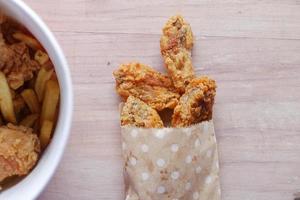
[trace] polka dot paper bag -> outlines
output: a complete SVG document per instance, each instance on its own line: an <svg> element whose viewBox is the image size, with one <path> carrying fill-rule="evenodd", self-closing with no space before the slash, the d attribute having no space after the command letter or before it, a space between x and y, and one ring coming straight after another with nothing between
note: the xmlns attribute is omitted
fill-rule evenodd
<svg viewBox="0 0 300 200"><path fill-rule="evenodd" d="M152 129L147 129L131 127L122 127L123 153L125 165L124 170L124 174L126 189L126 200L198 200L220 200L219 166L218 159L218 155L214 130L213 122L209 121L194 125L188 128L174 128Z"/></svg>

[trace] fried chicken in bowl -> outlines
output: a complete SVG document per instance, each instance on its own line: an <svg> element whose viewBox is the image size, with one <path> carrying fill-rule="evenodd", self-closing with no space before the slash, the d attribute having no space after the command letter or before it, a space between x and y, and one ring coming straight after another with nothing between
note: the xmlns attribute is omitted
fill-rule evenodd
<svg viewBox="0 0 300 200"><path fill-rule="evenodd" d="M71 123L73 99L70 74L66 60L56 40L53 35L39 17L26 5L21 1L14 0L8 1L4 0L0 0L0 87L0 109L1 113L0 128L0 182L1 188L0 199L35 199L45 187L53 174L61 158L68 139Z"/></svg>

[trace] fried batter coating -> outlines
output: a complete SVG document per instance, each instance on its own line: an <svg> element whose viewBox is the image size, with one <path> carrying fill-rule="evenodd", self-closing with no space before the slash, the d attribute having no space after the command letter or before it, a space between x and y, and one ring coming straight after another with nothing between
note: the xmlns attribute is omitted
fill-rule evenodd
<svg viewBox="0 0 300 200"><path fill-rule="evenodd" d="M193 45L193 34L190 26L179 14L170 18L166 24L163 29L163 34L160 41L161 53L163 57L165 65L172 80L175 87L180 93L184 93L185 88L194 77L194 68L192 64L191 52Z"/></svg>
<svg viewBox="0 0 300 200"><path fill-rule="evenodd" d="M130 81L132 82L139 83L143 83L148 85L165 87L168 88L173 88L172 82L168 76L164 75L161 73L146 65L140 63L134 62L131 63L125 64L121 64L118 70L114 71L113 75L114 74L117 84L119 84Z"/></svg>
<svg viewBox="0 0 300 200"><path fill-rule="evenodd" d="M150 67L139 63L130 63L121 65L118 70L113 73L116 80L116 89L120 96L124 98L125 100L131 95L139 98L153 108L160 111L166 108L173 108L177 105L180 94L176 93L171 80L167 76L160 73L156 71Z"/></svg>
<svg viewBox="0 0 300 200"><path fill-rule="evenodd" d="M39 140L37 136L31 132L31 129L27 128L21 126L19 127L9 124L5 126L0 127L0 181L2 181L6 178L15 175L20 176L28 174L29 172L37 162L40 150L40 145Z"/></svg>
<svg viewBox="0 0 300 200"><path fill-rule="evenodd" d="M194 71L190 54L185 49L181 49L176 55L172 54L168 54L167 56L164 56L164 61L166 66L168 70L168 73L172 79L175 87L179 93L184 93L186 87L189 83L194 77Z"/></svg>
<svg viewBox="0 0 300 200"><path fill-rule="evenodd" d="M33 73L39 69L40 65L34 60L30 58L29 50L27 46L23 43L17 43L10 45L5 44L5 43L1 34L0 37L0 69L6 76L8 80L9 86L13 89L17 89L23 85L25 81L29 80L33 77Z"/></svg>
<svg viewBox="0 0 300 200"><path fill-rule="evenodd" d="M121 125L124 126L129 125L138 127L151 128L161 128L163 127L163 123L159 115L156 110L152 108L148 105L139 99L135 97L131 96L129 96L125 104L122 109L121 114Z"/></svg>
<svg viewBox="0 0 300 200"><path fill-rule="evenodd" d="M172 127L186 127L190 125L204 121L210 120L212 117L214 99L216 92L216 84L214 80L207 77L201 77L192 80L187 87L185 93L181 97L178 104L175 108L172 118Z"/></svg>
<svg viewBox="0 0 300 200"><path fill-rule="evenodd" d="M190 25L184 20L182 16L178 15L175 15L170 18L167 22L163 28L163 34L160 41L161 51L161 52L164 56L165 53L172 51L175 55L181 49L185 49L190 52L193 46L193 40L194 40L192 31Z"/></svg>

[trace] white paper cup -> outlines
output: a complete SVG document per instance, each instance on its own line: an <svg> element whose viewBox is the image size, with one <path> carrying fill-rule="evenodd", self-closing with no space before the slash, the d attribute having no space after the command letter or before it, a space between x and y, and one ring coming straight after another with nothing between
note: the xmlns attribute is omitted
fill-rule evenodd
<svg viewBox="0 0 300 200"><path fill-rule="evenodd" d="M18 183L10 188L0 193L0 199L11 200L28 200L37 198L37 197L45 187L54 173L62 157L69 135L71 125L73 102L73 96L71 78L67 63L64 55L56 40L53 35L42 20L38 16L35 12L28 7L25 3L20 0L0 0L0 10L9 16L15 19L29 30L41 43L49 55L55 67L60 86L61 91L59 116L54 135L51 142L43 154L34 170Z"/></svg>

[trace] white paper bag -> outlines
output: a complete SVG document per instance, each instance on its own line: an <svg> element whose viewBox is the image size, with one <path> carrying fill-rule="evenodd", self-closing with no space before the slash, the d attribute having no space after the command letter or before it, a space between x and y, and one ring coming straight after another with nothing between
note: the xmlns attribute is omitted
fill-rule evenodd
<svg viewBox="0 0 300 200"><path fill-rule="evenodd" d="M207 200L220 200L221 198L219 175L219 166L217 146L213 123L213 121L205 122L186 128L172 128L150 129L131 127L126 126L121 128L122 132L124 167L124 176L126 188L126 200Z"/></svg>

